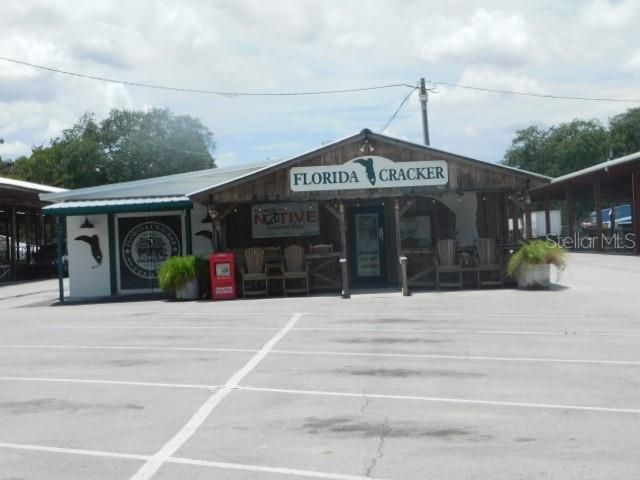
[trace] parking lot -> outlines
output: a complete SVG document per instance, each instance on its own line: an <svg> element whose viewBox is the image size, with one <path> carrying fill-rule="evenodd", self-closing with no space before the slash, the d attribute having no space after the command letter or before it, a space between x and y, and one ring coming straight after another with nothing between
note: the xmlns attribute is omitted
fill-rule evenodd
<svg viewBox="0 0 640 480"><path fill-rule="evenodd" d="M640 323L637 297L640 284L640 257L573 255L559 286L550 291L495 290L416 293L407 299L394 291L355 293L350 300L329 296L186 303L155 301L51 306L57 286L51 281L0 287L0 479L211 479L234 480L311 478L344 480L367 479L637 479L640 468Z"/></svg>

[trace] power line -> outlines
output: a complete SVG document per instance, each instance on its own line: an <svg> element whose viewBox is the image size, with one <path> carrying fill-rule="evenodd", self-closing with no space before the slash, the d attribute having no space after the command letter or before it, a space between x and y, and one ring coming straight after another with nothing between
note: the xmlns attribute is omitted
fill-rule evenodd
<svg viewBox="0 0 640 480"><path fill-rule="evenodd" d="M211 90L177 87L124 80L105 77L68 71L45 66L31 63L24 61L0 56L0 60L6 62L43 70L59 74L103 82L107 83L120 84L129 86L187 93L214 95L229 97L248 96L299 96L322 95L362 92L402 87L407 88L413 88L413 86L403 83L398 83L354 88L327 90L293 91L294 92L252 92L230 91Z"/></svg>
<svg viewBox="0 0 640 480"><path fill-rule="evenodd" d="M540 98L563 100L573 100L584 101L605 102L636 103L640 102L640 99L629 98L595 97L571 96L537 93L533 92L498 89L488 88L440 81L430 80L430 83L437 85L441 85L477 91L492 93Z"/></svg>
<svg viewBox="0 0 640 480"><path fill-rule="evenodd" d="M380 133L384 133L386 130L396 117L404 105L408 100L413 93L417 90L417 87L412 87L412 89L408 94L404 96L399 106L398 107L380 131Z"/></svg>

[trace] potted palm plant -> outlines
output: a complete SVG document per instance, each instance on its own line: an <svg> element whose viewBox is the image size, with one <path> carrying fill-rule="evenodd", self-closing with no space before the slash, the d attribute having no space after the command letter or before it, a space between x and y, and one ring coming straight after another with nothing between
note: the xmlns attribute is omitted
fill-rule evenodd
<svg viewBox="0 0 640 480"><path fill-rule="evenodd" d="M535 240L524 244L513 254L508 263L507 268L507 273L517 280L518 287L523 289L544 288L550 288L550 264L555 265L559 270L563 270L566 266L567 254L566 250L554 242L547 240Z"/></svg>
<svg viewBox="0 0 640 480"><path fill-rule="evenodd" d="M173 256L163 263L158 272L158 276L160 288L166 293L179 300L191 300L198 299L200 295L199 278L203 276L203 271L208 265L206 261L194 255L188 256Z"/></svg>

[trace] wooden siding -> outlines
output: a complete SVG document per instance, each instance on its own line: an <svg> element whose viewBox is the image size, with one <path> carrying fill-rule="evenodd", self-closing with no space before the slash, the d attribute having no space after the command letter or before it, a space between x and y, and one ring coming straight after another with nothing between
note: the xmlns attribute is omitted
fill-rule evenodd
<svg viewBox="0 0 640 480"><path fill-rule="evenodd" d="M370 143L375 149L372 155L385 156L395 162L406 162L436 160L444 160L448 162L449 172L449 182L448 186L371 189L313 192L291 192L289 185L289 169L290 165L214 192L211 197L212 203L249 203L259 201L298 200L325 200L357 198L373 198L407 196L427 196L448 190L471 191L527 191L533 179L516 172L511 172L497 167L450 154L421 149L416 147L371 139ZM316 166L342 164L356 157L364 155L360 152L361 140L355 140L350 143L338 146L325 152L307 157L301 157L301 161L295 163L296 166ZM543 184L543 180L534 180L533 182Z"/></svg>

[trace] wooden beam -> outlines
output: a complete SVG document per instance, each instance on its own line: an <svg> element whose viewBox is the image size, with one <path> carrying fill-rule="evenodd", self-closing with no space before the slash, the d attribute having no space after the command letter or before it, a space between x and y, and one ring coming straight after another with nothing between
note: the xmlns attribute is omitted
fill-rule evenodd
<svg viewBox="0 0 640 480"><path fill-rule="evenodd" d="M526 193L525 204L525 221L526 239L533 239L532 231L531 208L531 201L530 197L528 193Z"/></svg>
<svg viewBox="0 0 640 480"><path fill-rule="evenodd" d="M545 191L544 198L545 223L545 231L548 236L551 232L551 228L550 207L550 199L548 191Z"/></svg>
<svg viewBox="0 0 640 480"><path fill-rule="evenodd" d="M228 206L218 215L218 221L221 222L235 209L237 205L236 204L232 204Z"/></svg>
<svg viewBox="0 0 640 480"><path fill-rule="evenodd" d="M347 255L347 228L346 215L344 203L340 202L339 207L340 232L341 244L341 256L340 261L342 276L342 298L350 298L349 285L349 273Z"/></svg>
<svg viewBox="0 0 640 480"><path fill-rule="evenodd" d="M501 218L502 222L501 223L503 242L508 244L510 241L509 226L509 205L508 196L503 193L502 196L502 214Z"/></svg>
<svg viewBox="0 0 640 480"><path fill-rule="evenodd" d="M640 255L640 169L636 169L632 174L632 188L633 208L632 217L633 231L635 235L634 242L635 240L635 253Z"/></svg>
<svg viewBox="0 0 640 480"><path fill-rule="evenodd" d="M408 199L400 210L400 216L402 216L416 203L416 199ZM398 201L398 199L395 200Z"/></svg>
<svg viewBox="0 0 640 480"><path fill-rule="evenodd" d="M341 215L339 211L331 205L328 203L323 203L324 207L339 221L341 220Z"/></svg>
<svg viewBox="0 0 640 480"><path fill-rule="evenodd" d="M569 237L573 239L575 235L575 205L573 193L573 189L570 184L566 189L566 197L565 197L567 213L567 221L568 233Z"/></svg>
<svg viewBox="0 0 640 480"><path fill-rule="evenodd" d="M596 216L596 225L597 247L598 251L603 251L603 237L602 239L603 231L602 204L601 185L601 181L600 177L597 177L594 182L593 188L594 190L594 197Z"/></svg>
<svg viewBox="0 0 640 480"><path fill-rule="evenodd" d="M17 249L19 244L16 240L17 232L16 207L12 205L10 206L11 226L10 257L11 279L16 280L17 258Z"/></svg>
<svg viewBox="0 0 640 480"><path fill-rule="evenodd" d="M512 214L513 238L513 242L517 242L521 239L518 218L518 210L517 205L514 200L515 192L512 196L512 202L511 200L512 208Z"/></svg>
<svg viewBox="0 0 640 480"><path fill-rule="evenodd" d="M396 252L396 261L399 261L400 257L402 257L401 232L400 225L402 213L401 212L400 200L396 198L394 201L394 210L395 230ZM398 278L399 284L402 280L402 273L399 268L398 274Z"/></svg>

